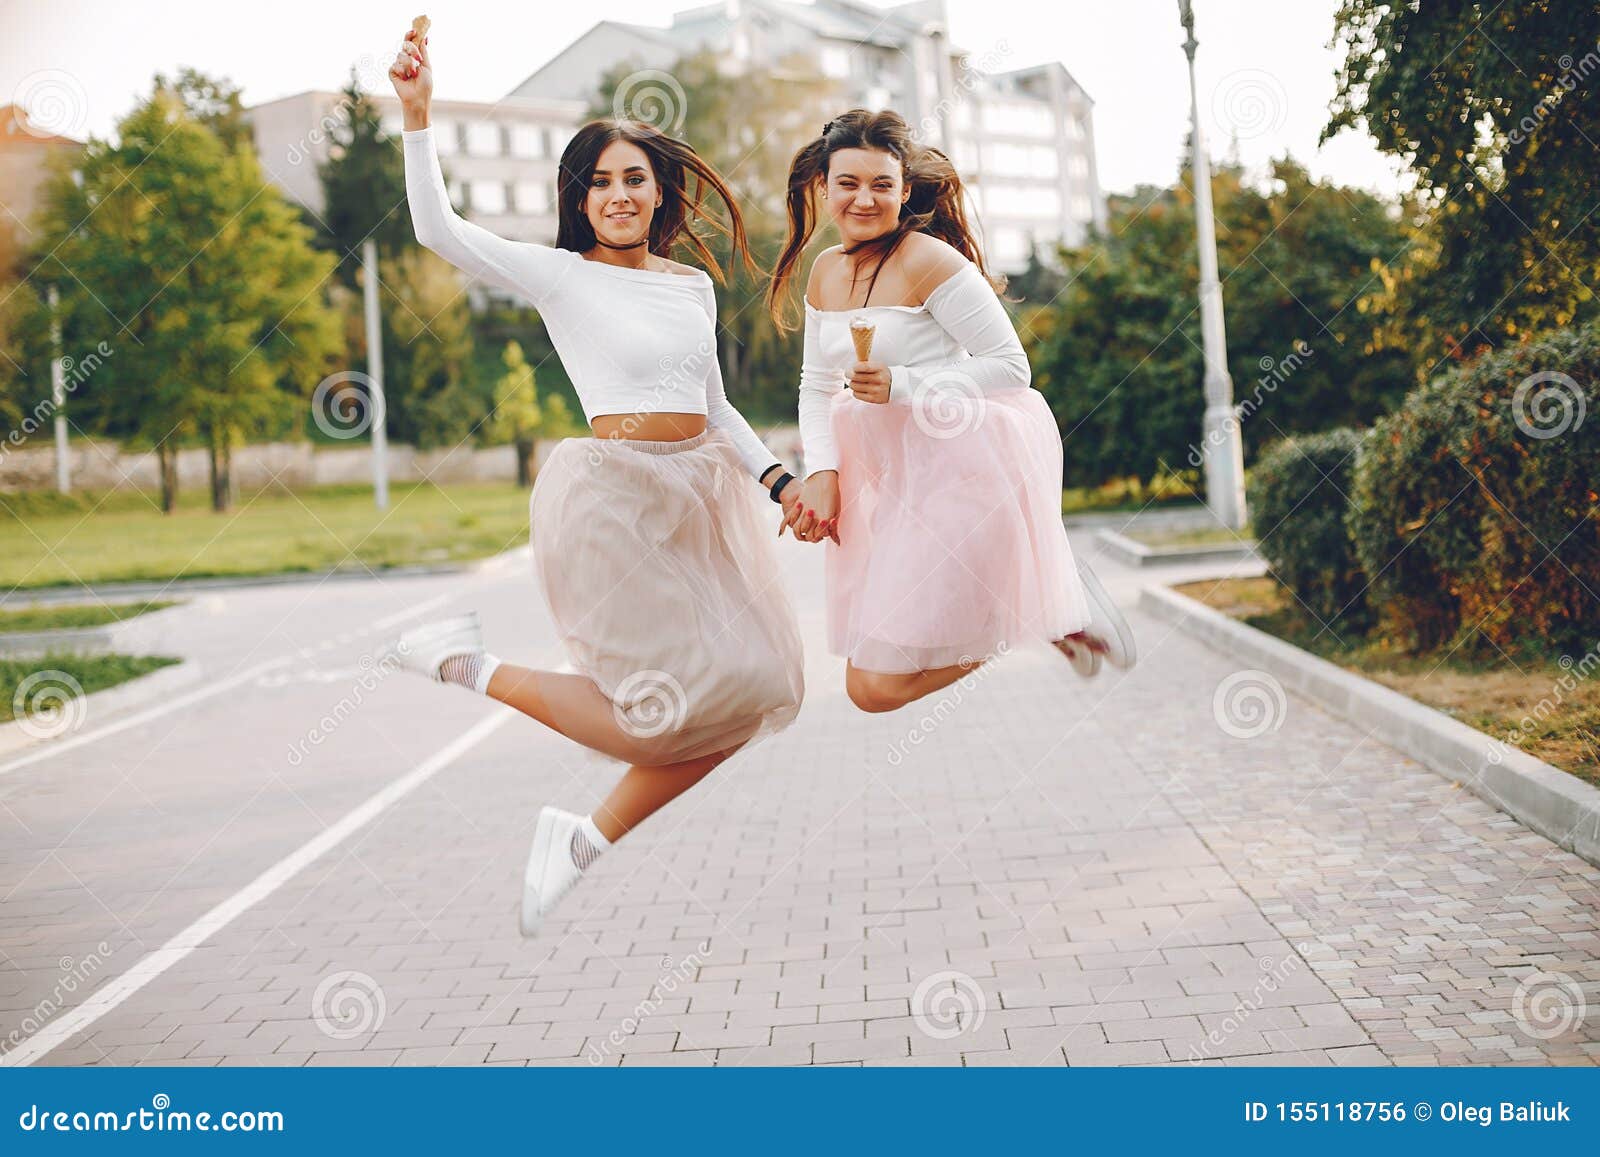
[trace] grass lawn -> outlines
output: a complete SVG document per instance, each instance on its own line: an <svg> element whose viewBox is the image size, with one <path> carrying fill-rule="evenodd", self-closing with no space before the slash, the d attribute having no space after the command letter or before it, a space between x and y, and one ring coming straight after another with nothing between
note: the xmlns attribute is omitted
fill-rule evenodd
<svg viewBox="0 0 1600 1157"><path fill-rule="evenodd" d="M506 484L435 485L428 483L393 484L388 511L376 511L369 486L326 487L292 493L279 489L242 494L231 512L212 513L203 491L181 494L178 511L164 516L151 496L138 493L63 495L41 492L0 495L0 582L7 588L31 588L81 583L363 569L486 557L528 541L528 491Z"/></svg>
<svg viewBox="0 0 1600 1157"><path fill-rule="evenodd" d="M26 658L0 658L0 723L15 719L16 697L24 680L37 673L50 672L49 676L29 688L23 710L31 703L37 712L49 706L64 706L57 697L71 694L70 686L55 673L63 673L76 680L85 695L108 688L178 662L176 658L120 655L82 655L65 653Z"/></svg>
<svg viewBox="0 0 1600 1157"><path fill-rule="evenodd" d="M1292 596L1269 577L1185 583L1174 590L1447 714L1461 722L1502 740L1600 787L1600 680L1580 680L1554 662L1480 663L1452 657L1407 655L1379 643L1347 637L1343 642L1323 631L1296 603ZM1525 717L1541 702L1547 704L1544 721L1534 720L1526 733L1521 732ZM1556 685L1563 678L1577 681L1571 691Z"/></svg>
<svg viewBox="0 0 1600 1157"><path fill-rule="evenodd" d="M41 605L12 610L0 609L0 634L94 627L125 620L174 605L171 601L154 601L149 603L93 604L59 606Z"/></svg>
<svg viewBox="0 0 1600 1157"><path fill-rule="evenodd" d="M1202 528L1161 530L1157 529L1131 529L1124 532L1128 537L1153 548L1201 546L1246 546L1254 543L1253 533L1249 525L1239 531L1233 531L1223 527L1215 526Z"/></svg>

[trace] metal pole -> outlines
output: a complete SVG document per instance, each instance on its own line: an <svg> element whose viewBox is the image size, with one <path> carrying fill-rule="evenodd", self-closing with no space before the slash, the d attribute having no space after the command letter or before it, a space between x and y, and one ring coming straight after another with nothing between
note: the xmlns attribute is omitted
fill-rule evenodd
<svg viewBox="0 0 1600 1157"><path fill-rule="evenodd" d="M56 478L57 490L63 494L71 492L67 421L63 411L65 399L64 363L59 315L59 297L57 287L51 284L48 289L52 351L51 368Z"/></svg>
<svg viewBox="0 0 1600 1157"><path fill-rule="evenodd" d="M373 409L370 423L375 503L379 510L387 509L389 504L388 489L386 423L386 406L384 394L379 306L378 260L375 241L369 237L363 244L365 322L370 400Z"/></svg>
<svg viewBox="0 0 1600 1157"><path fill-rule="evenodd" d="M1218 278L1210 170L1199 110L1194 61L1197 44L1193 31L1193 14L1190 0L1179 0L1180 15L1186 34L1184 48L1188 61L1192 124L1193 177L1200 272L1199 288L1205 369L1204 468L1207 503L1218 521L1232 529L1243 529L1246 513L1241 429L1233 403L1233 385L1227 368L1222 289Z"/></svg>

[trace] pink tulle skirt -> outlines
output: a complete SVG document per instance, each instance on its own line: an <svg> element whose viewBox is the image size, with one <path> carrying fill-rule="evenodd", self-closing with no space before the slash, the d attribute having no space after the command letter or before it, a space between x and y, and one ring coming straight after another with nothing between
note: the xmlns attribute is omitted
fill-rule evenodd
<svg viewBox="0 0 1600 1157"><path fill-rule="evenodd" d="M1063 452L1058 427L1043 396L1031 388L977 396L952 390L928 392L907 404L861 403L846 389L833 400L831 423L840 459L840 544L826 543L828 649L860 669L893 674L931 669L983 658L1027 639L1055 640L1089 625L1088 604L1061 518Z"/></svg>

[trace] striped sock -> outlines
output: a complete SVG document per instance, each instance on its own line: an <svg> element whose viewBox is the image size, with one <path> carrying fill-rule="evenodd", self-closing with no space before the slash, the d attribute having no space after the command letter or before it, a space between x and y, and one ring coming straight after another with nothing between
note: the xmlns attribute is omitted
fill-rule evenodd
<svg viewBox="0 0 1600 1157"><path fill-rule="evenodd" d="M439 677L442 682L457 684L481 694L485 694L490 680L502 661L485 651L453 656L441 663Z"/></svg>
<svg viewBox="0 0 1600 1157"><path fill-rule="evenodd" d="M581 824L574 830L570 845L570 849L573 861L580 871L586 870L612 844L600 833L591 816L585 818Z"/></svg>

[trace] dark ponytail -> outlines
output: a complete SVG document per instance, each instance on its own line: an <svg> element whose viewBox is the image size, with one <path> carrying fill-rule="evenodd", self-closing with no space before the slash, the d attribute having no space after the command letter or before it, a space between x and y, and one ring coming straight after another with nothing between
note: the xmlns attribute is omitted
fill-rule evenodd
<svg viewBox="0 0 1600 1157"><path fill-rule="evenodd" d="M990 274L964 207L964 186L953 164L942 151L916 143L904 118L889 109L876 113L858 107L827 123L821 136L798 150L791 164L786 191L787 237L768 286L766 306L780 332L795 328L795 313L789 293L800 259L815 230L818 216L815 202L818 183L825 182L832 153L844 148L866 148L885 152L901 161L903 181L909 192L894 230L857 248L878 253L872 281L906 235L913 232L927 233L946 242L970 260L998 291L1004 290L1004 279Z"/></svg>

